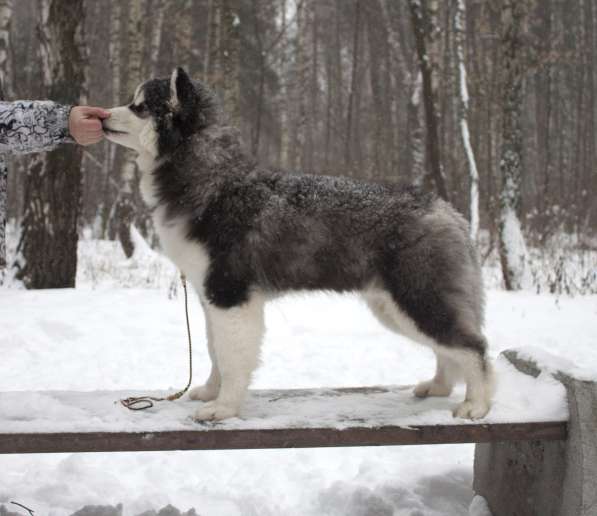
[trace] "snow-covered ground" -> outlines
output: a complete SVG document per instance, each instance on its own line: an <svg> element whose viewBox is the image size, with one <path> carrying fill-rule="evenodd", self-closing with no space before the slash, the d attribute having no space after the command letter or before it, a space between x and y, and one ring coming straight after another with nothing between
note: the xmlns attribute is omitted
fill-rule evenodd
<svg viewBox="0 0 597 516"><path fill-rule="evenodd" d="M472 499L472 445L289 450L223 451L0 456L0 504L14 500L36 510L36 515L67 515L87 504L123 504L126 516L171 503L183 511L193 507L202 515L361 515L456 516L468 514ZM174 273L168 266L151 260L151 252L132 261L107 260L103 269L90 267L91 255L106 256L99 248L84 254L76 290L42 291L0 290L0 391L62 390L66 391L180 389L186 381L187 359L182 296L168 297L168 286ZM312 295L284 298L267 307L268 332L263 350L263 364L254 377L253 388L294 388L415 383L434 374L432 353L382 329L355 297ZM537 347L582 366L585 374L597 376L597 296L571 297L495 291L488 292L487 333L494 357L504 348ZM203 320L195 298L191 304L195 375L197 383L207 375L209 365L203 337ZM150 288L122 288L107 280L111 277L137 285L139 270ZM471 512L478 516L485 513L483 501L476 499ZM89 249L105 243L90 241L83 244ZM519 393L505 382L512 398Z"/></svg>

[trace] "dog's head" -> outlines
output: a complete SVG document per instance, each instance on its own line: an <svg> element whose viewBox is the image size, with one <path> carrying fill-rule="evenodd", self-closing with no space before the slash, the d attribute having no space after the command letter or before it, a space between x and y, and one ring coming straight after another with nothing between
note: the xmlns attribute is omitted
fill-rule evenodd
<svg viewBox="0 0 597 516"><path fill-rule="evenodd" d="M103 128L107 138L113 142L135 150L140 153L148 153L155 157L163 156L171 152L187 139L219 121L218 106L214 95L209 88L200 82L191 80L183 68L176 68L170 78L154 79L148 80L137 87L132 100L128 105L113 108L109 110L111 114L110 118L103 121Z"/></svg>

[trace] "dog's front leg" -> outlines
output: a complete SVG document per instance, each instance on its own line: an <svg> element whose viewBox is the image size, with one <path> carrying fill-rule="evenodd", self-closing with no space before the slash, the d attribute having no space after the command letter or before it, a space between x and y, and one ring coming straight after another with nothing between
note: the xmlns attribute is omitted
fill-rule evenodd
<svg viewBox="0 0 597 516"><path fill-rule="evenodd" d="M230 308L219 308L212 304L206 304L206 317L210 322L214 357L221 377L221 383L218 395L215 400L207 402L196 412L195 420L219 420L236 416L244 399L252 374L258 363L260 348L264 332L264 301L261 295L253 293L248 301L241 305Z"/></svg>
<svg viewBox="0 0 597 516"><path fill-rule="evenodd" d="M207 302L201 299L201 303L203 308L204 313L208 351L211 361L211 372L205 384L194 388L189 392L189 396L192 400L211 401L217 397L220 389L221 382L221 378L214 349L214 339L210 314L206 308Z"/></svg>

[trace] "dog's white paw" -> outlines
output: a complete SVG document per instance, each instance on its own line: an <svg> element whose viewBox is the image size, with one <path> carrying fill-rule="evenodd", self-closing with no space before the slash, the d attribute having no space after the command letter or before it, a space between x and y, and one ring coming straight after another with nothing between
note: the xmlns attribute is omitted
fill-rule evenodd
<svg viewBox="0 0 597 516"><path fill-rule="evenodd" d="M219 392L219 390L216 385L208 383L202 386L195 387L189 391L189 398L193 400L206 401L204 402L215 400Z"/></svg>
<svg viewBox="0 0 597 516"><path fill-rule="evenodd" d="M206 403L195 413L194 418L195 421L217 420L221 420L237 416L238 414L238 409L234 407L220 403L216 401L211 401Z"/></svg>
<svg viewBox="0 0 597 516"><path fill-rule="evenodd" d="M490 404L486 402L480 401L475 402L471 401L463 401L453 412L453 416L455 417L467 419L478 419L482 418L489 412L490 408Z"/></svg>
<svg viewBox="0 0 597 516"><path fill-rule="evenodd" d="M445 397L450 395L452 391L452 387L448 385L437 383L431 380L419 383L415 388L413 392L416 397L421 398L425 398L429 396Z"/></svg>

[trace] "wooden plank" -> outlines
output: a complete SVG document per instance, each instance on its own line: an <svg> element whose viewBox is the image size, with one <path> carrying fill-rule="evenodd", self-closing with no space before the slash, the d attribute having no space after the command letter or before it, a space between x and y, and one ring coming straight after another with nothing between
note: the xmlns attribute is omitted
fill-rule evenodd
<svg viewBox="0 0 597 516"><path fill-rule="evenodd" d="M554 422L440 425L404 427L388 426L374 428L364 427L355 427L343 429L326 428L297 428L234 430L216 428L196 430L144 432L76 432L54 433L0 433L0 454L31 453L148 451L291 448L402 445L467 443L529 440L564 440L567 435L567 422L558 421Z"/></svg>

